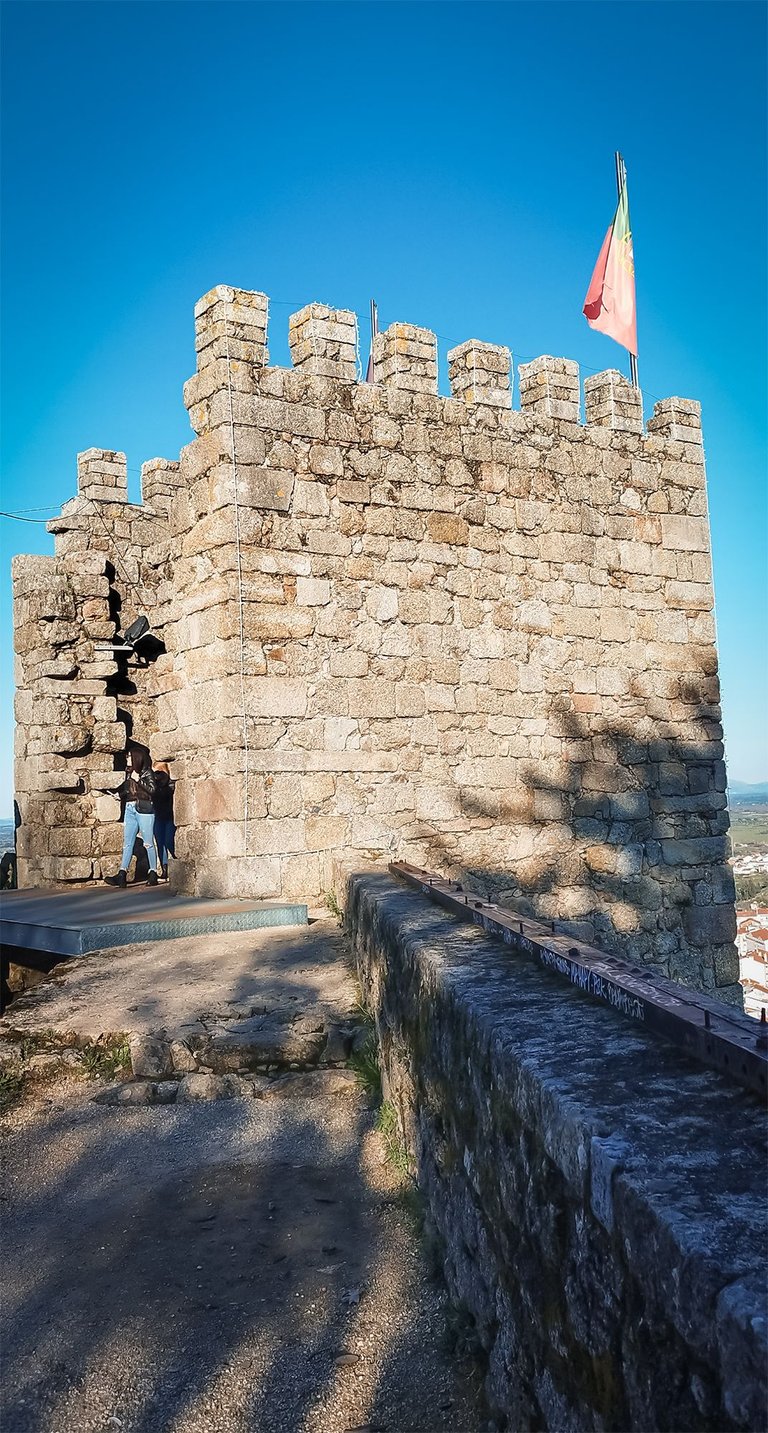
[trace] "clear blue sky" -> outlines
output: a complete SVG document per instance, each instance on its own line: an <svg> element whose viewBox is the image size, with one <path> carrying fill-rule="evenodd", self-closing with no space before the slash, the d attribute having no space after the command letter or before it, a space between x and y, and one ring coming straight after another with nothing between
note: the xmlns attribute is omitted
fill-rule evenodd
<svg viewBox="0 0 768 1433"><path fill-rule="evenodd" d="M766 422L766 9L759 3L362 3L146 3L8 3L4 4L3 508L57 507L75 491L75 453L92 445L127 450L134 495L143 459L174 455L191 437L180 389L194 367L192 310L195 299L219 281L265 291L272 297L270 345L274 362L287 363L287 321L290 311L315 298L366 314L370 295L378 299L382 324L404 319L438 331L442 354L469 336L509 344L518 360L544 352L576 358L585 370L625 365L624 350L586 327L582 300L614 202L613 151L620 147L627 163L637 271L641 384L649 412L654 398L677 394L702 400L708 465L727 747L731 778L768 779L765 744ZM13 551L52 552L45 528L3 520L1 816L11 810L10 624L8 568Z"/></svg>

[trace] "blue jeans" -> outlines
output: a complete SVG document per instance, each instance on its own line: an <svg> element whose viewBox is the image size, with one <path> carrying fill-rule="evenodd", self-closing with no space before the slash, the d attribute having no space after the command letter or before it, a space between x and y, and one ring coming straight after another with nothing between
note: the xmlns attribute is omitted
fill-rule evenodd
<svg viewBox="0 0 768 1433"><path fill-rule="evenodd" d="M128 802L125 807L124 822L124 842L120 868L127 872L132 858L136 836L140 834L148 855L150 870L157 871L157 859L154 841L154 813L143 814L137 811L135 802Z"/></svg>
<svg viewBox="0 0 768 1433"><path fill-rule="evenodd" d="M157 848L160 866L164 867L167 863L169 854L175 857L174 838L176 829L172 820L155 816L154 835Z"/></svg>

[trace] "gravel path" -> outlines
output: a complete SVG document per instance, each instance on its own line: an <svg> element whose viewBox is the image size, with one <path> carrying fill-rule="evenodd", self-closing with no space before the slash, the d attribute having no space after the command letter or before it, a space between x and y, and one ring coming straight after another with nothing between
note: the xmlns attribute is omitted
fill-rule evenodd
<svg viewBox="0 0 768 1433"><path fill-rule="evenodd" d="M401 1433L473 1433L484 1427L475 1370L457 1363L450 1342L450 1317L442 1287L430 1278L399 1178L384 1160L383 1144L363 1097L267 1101L235 1099L191 1106L113 1109L91 1103L92 1088L74 1079L29 1098L2 1122L4 1433L342 1433L362 1429Z"/></svg>

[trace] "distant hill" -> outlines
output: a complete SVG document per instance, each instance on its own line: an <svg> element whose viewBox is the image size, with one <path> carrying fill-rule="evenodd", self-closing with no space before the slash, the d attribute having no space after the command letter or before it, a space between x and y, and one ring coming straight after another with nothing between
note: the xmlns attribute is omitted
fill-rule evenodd
<svg viewBox="0 0 768 1433"><path fill-rule="evenodd" d="M736 801L740 804L748 804L755 803L760 804L768 802L768 782L752 783L746 783L733 780L728 783L729 794L732 800Z"/></svg>

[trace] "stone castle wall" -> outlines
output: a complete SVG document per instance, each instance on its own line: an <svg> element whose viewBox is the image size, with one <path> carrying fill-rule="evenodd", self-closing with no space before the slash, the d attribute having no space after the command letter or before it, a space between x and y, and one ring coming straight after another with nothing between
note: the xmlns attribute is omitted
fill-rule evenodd
<svg viewBox="0 0 768 1433"><path fill-rule="evenodd" d="M55 537L55 556L26 556L13 560L16 683L16 734L15 788L23 822L17 834L20 883L30 886L97 879L116 866L122 846L119 798L114 794L124 779L125 749L129 734L148 745L156 729L154 707L143 673L113 651L114 640L142 610L155 610L167 552L167 471L172 476L178 465L147 464L142 474L142 507L127 502L127 466L124 454L91 449L78 455L78 493L48 527Z"/></svg>
<svg viewBox="0 0 768 1433"><path fill-rule="evenodd" d="M366 1004L375 1016L384 1088L424 1199L428 1236L451 1293L485 1358L487 1396L502 1425L511 1430L697 1430L762 1429L768 1424L764 1112L757 1096L689 1059L673 1042L660 1039L469 925L462 925L382 872L337 883Z"/></svg>
<svg viewBox="0 0 768 1433"><path fill-rule="evenodd" d="M290 319L291 371L268 366L266 296L219 287L196 306L197 371L184 390L195 437L176 463L147 465L164 490L146 497L147 513L91 491L99 516L57 519L57 569L97 542L99 529L123 521L153 627L167 650L135 677L134 712L157 757L175 755L179 830L174 881L201 894L315 896L330 886L332 859L404 858L469 877L500 900L555 920L605 948L650 962L671 976L738 998L732 880L727 863L727 819L700 406L677 398L658 403L644 431L640 398L615 371L586 379L582 423L577 365L547 356L520 368L520 410L512 410L509 351L472 340L449 353L450 398L438 397L436 339L426 330L396 323L375 340L375 383L357 383L355 315L312 304ZM28 664L21 673L22 743L35 680ZM118 571L113 579L126 605L135 598Z"/></svg>

